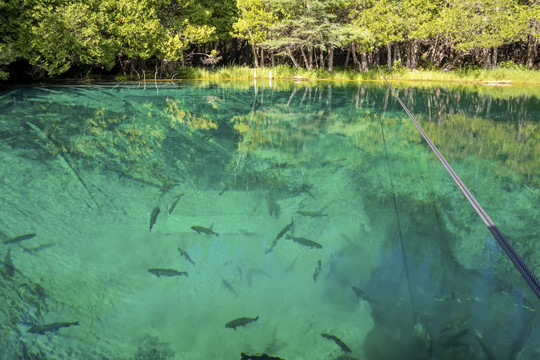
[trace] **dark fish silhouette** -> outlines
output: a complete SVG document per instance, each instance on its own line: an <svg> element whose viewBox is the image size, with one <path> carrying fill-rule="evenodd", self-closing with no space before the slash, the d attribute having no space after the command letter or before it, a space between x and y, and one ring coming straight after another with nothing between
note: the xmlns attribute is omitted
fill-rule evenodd
<svg viewBox="0 0 540 360"><path fill-rule="evenodd" d="M158 216L160 212L160 208L158 207L157 207L152 211L150 219L150 223L149 230L151 231L153 226L156 222Z"/></svg>
<svg viewBox="0 0 540 360"><path fill-rule="evenodd" d="M244 326L252 322L254 322L258 320L259 316L258 316L254 318L252 318L244 317L233 320L225 324L225 327L228 328L232 328L236 331L236 327L243 326Z"/></svg>
<svg viewBox="0 0 540 360"><path fill-rule="evenodd" d="M175 197L175 201L174 201L169 209L169 214L171 214L174 210L176 206L180 199L184 194L182 194L184 193L180 194Z"/></svg>
<svg viewBox="0 0 540 360"><path fill-rule="evenodd" d="M224 279L222 277L222 281L225 287L226 288L235 295L238 296L238 294L232 285Z"/></svg>
<svg viewBox="0 0 540 360"><path fill-rule="evenodd" d="M28 329L27 332L39 334L43 334L48 331L54 331L59 329L60 328L64 327L68 327L76 325L79 325L79 321L75 321L77 322L58 322L49 324L39 325L35 325Z"/></svg>
<svg viewBox="0 0 540 360"><path fill-rule="evenodd" d="M24 251L25 252L33 254L37 253L37 252L51 247L56 246L56 243L48 243L32 248L28 248L22 247Z"/></svg>
<svg viewBox="0 0 540 360"><path fill-rule="evenodd" d="M312 248L322 249L322 245L314 241L310 240L300 237L296 237L289 235L287 235L286 238L292 240L292 241L304 246L306 246Z"/></svg>
<svg viewBox="0 0 540 360"><path fill-rule="evenodd" d="M313 275L314 282L316 282L317 279L322 266L321 261L322 260L318 260L318 262L317 266Z"/></svg>
<svg viewBox="0 0 540 360"><path fill-rule="evenodd" d="M195 226L197 225L191 227L191 229L195 231L199 234L204 233L202 234L213 235L219 236L219 234L213 231L212 228L213 227L208 228L201 226Z"/></svg>
<svg viewBox="0 0 540 360"><path fill-rule="evenodd" d="M278 240L287 232L291 229L294 223L294 221L295 220L291 219L291 223L285 226L278 234L272 243L269 249L268 249L264 252L267 254L273 251L273 249L277 244Z"/></svg>
<svg viewBox="0 0 540 360"><path fill-rule="evenodd" d="M362 299L372 304L378 304L379 302L368 296L365 292L358 288L354 286L353 285L352 289L357 297Z"/></svg>
<svg viewBox="0 0 540 360"><path fill-rule="evenodd" d="M36 236L36 234L34 233L29 233L31 234L27 234L18 236L8 239L4 239L3 242L5 244L9 244L19 242L25 240L30 239Z"/></svg>
<svg viewBox="0 0 540 360"><path fill-rule="evenodd" d="M306 211L298 210L297 212L299 215L311 217L319 217L326 216L329 214L324 214L322 209L318 211Z"/></svg>
<svg viewBox="0 0 540 360"><path fill-rule="evenodd" d="M193 265L195 266L195 264L192 260L187 252L183 250L179 247L178 246L178 250L180 253L185 259L187 261Z"/></svg>
<svg viewBox="0 0 540 360"><path fill-rule="evenodd" d="M352 351L344 342L337 337L333 335L324 333L321 333L321 336L327 339L333 340L341 349L343 352L347 353L351 353Z"/></svg>
<svg viewBox="0 0 540 360"><path fill-rule="evenodd" d="M249 355L249 354L241 352L241 360L286 360L281 358L268 355L266 353L256 354Z"/></svg>
<svg viewBox="0 0 540 360"><path fill-rule="evenodd" d="M159 277L164 276L168 277L177 276L184 276L188 277L188 272L183 271L179 271L172 269L150 269L147 271Z"/></svg>

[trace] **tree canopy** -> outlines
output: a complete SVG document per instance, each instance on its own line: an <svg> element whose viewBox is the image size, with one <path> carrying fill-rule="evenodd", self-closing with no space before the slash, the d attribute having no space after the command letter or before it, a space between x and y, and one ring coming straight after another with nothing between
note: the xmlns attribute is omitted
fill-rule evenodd
<svg viewBox="0 0 540 360"><path fill-rule="evenodd" d="M347 67L352 59L361 72L375 65L398 66L455 68L466 65L476 65L494 69L499 61L510 61L532 68L538 67L538 41L540 37L540 0L473 0L465 2L456 0L227 0L220 1L170 0L0 0L0 79L7 78L8 64L25 61L35 76L55 76L70 72L81 74L92 71L113 71L142 75L149 69L160 75L173 75L178 66L208 64L211 56L213 65L221 58L221 64L246 64L258 67L266 64L271 58L272 64L288 64L309 69L320 68L332 71L334 64Z"/></svg>

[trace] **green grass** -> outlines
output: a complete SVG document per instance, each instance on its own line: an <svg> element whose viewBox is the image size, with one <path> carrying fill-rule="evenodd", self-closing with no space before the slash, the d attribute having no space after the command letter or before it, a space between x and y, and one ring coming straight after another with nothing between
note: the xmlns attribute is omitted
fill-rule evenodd
<svg viewBox="0 0 540 360"><path fill-rule="evenodd" d="M389 80L398 81L433 81L456 82L470 82L499 81L503 80L517 83L540 84L540 71L527 69L521 66L510 63L503 63L496 70L490 70L473 67L453 71L431 70L409 70L403 67L393 68L390 73L384 66L383 72ZM325 70L310 70L282 65L278 65L274 68L268 67L257 68L256 79L268 79L271 70L273 79L293 79L297 77L312 80L357 81L382 80L378 69L372 69L367 72L360 72L348 69L335 68L332 73ZM254 79L254 68L235 66L217 68L213 71L207 68L184 67L179 69L175 79Z"/></svg>

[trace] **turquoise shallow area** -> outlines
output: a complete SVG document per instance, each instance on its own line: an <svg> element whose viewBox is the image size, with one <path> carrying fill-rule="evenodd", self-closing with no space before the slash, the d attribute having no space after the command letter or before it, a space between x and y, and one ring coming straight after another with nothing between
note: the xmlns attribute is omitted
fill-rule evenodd
<svg viewBox="0 0 540 360"><path fill-rule="evenodd" d="M173 83L107 83L96 85L57 85L11 88L0 93L0 359L190 359L240 359L240 353L265 353L285 359L532 359L540 357L540 342L536 331L539 302L386 88L379 84L337 86L326 83L277 84L177 82ZM535 273L540 274L539 246L540 236L540 104L537 98L488 96L470 89L400 87L398 93L503 233ZM78 321L76 325L35 332L33 326ZM331 334L353 351L346 355L344 346L320 334ZM234 329L225 325L236 319L242 325ZM166 273L158 277L152 268Z"/></svg>

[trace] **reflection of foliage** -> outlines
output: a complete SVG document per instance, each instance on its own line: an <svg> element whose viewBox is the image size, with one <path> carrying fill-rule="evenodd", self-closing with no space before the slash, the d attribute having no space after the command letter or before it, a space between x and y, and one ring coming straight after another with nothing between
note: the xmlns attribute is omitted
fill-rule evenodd
<svg viewBox="0 0 540 360"><path fill-rule="evenodd" d="M53 141L46 144L51 153L61 152L85 158L89 161L98 160L101 165L109 169L113 169L139 181L162 188L167 188L177 183L179 178L184 176L179 167L183 170L186 164L194 162L188 158L204 145L199 137L192 137L194 131L203 131L217 128L217 123L213 122L206 114L195 115L182 105L180 101L146 98L143 103L120 97L114 97L110 100L115 105L105 109L102 94L85 90L82 98L79 93L61 92L51 97L37 98L36 108L48 111L42 116L38 125L45 135ZM76 122L69 121L72 117L81 119ZM175 154L175 158L164 156L164 154ZM183 140L166 142L170 138ZM174 161L175 166L171 166L170 161Z"/></svg>
<svg viewBox="0 0 540 360"><path fill-rule="evenodd" d="M205 116L197 117L186 111L179 108L179 105L182 105L180 101L168 98L166 100L168 107L164 111L171 119L171 126L173 127L178 124L186 125L190 131L202 129L208 130L213 129L217 129L217 124L212 121Z"/></svg>
<svg viewBox="0 0 540 360"><path fill-rule="evenodd" d="M423 126L434 142L449 155L449 159L459 159L473 155L479 158L493 159L506 167L499 170L509 174L508 169L522 175L536 187L540 186L540 169L537 164L540 154L540 127L534 123L527 124L499 123L478 118L468 118L461 115L447 116L445 121L438 124L425 122Z"/></svg>

